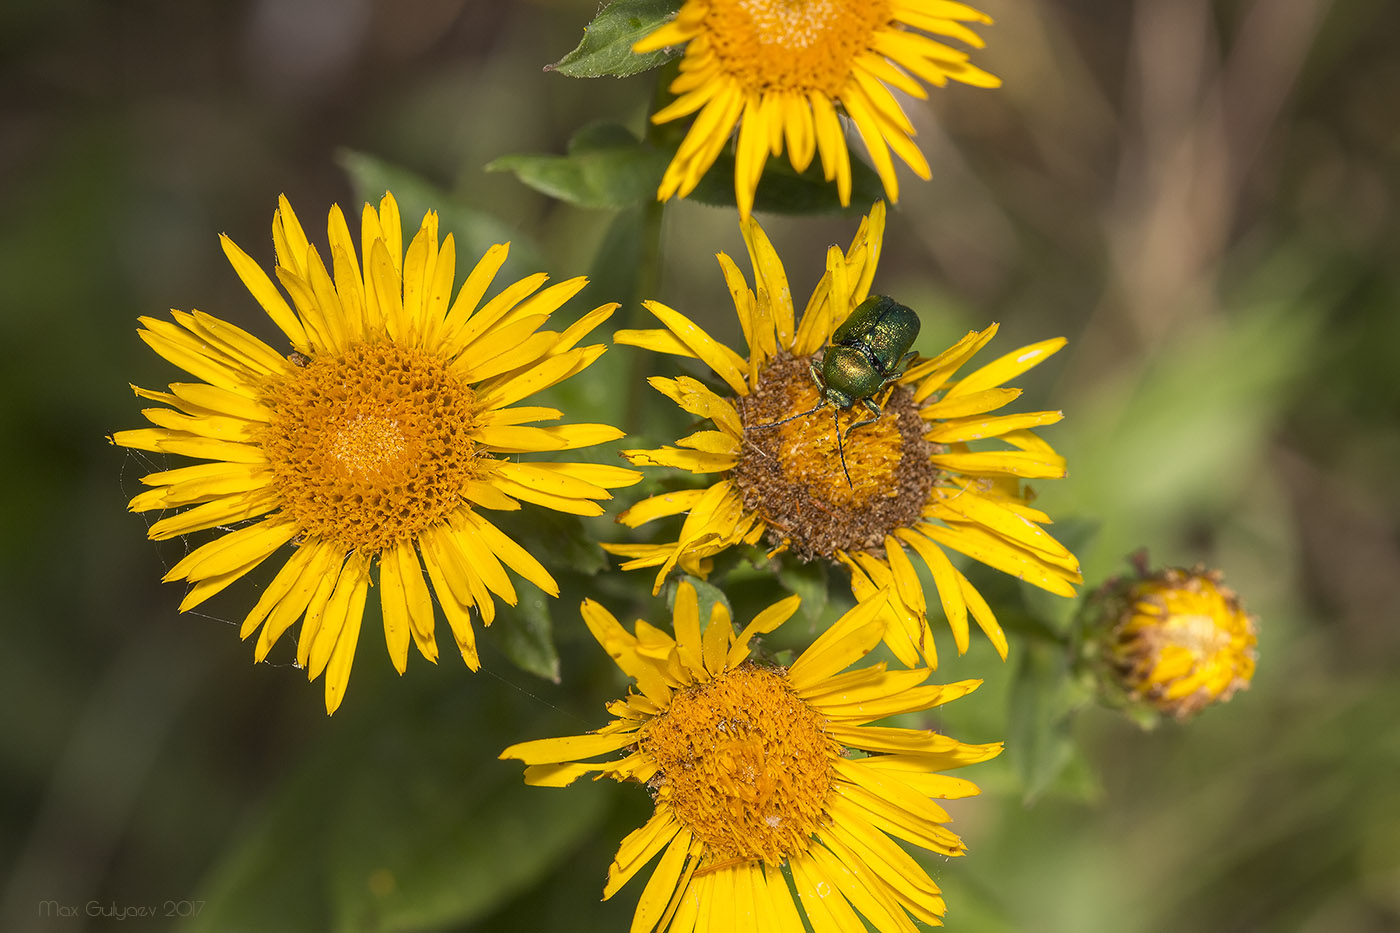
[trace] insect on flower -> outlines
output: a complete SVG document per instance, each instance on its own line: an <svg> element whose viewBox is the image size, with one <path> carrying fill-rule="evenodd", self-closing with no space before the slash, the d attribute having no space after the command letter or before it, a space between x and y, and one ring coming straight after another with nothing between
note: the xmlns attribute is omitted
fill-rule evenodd
<svg viewBox="0 0 1400 933"><path fill-rule="evenodd" d="M772 423L752 426L757 429L774 427L811 414L829 405L838 431L838 453L849 485L853 485L844 456L843 439L857 428L874 423L884 412L874 396L899 378L918 354L910 349L920 330L921 320L912 309L886 296L869 296L855 308L844 323L832 333L831 340L819 363L815 358L811 361L811 374L820 396L818 404L812 408ZM837 411L850 408L858 402L865 406L872 416L849 425L844 434L840 432Z"/></svg>

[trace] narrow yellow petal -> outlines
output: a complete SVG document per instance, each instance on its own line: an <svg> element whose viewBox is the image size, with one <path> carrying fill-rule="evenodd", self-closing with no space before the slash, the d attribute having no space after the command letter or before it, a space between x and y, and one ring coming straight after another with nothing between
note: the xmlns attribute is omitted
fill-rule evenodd
<svg viewBox="0 0 1400 933"><path fill-rule="evenodd" d="M802 852L789 858L788 863L803 910L815 933L846 933L861 929L864 925L839 890L833 879L828 878L825 871L817 865L808 853Z"/></svg>
<svg viewBox="0 0 1400 933"><path fill-rule="evenodd" d="M740 225L754 271L756 290L761 293L767 292L772 312L777 346L788 350L792 346L794 333L794 309L790 286L782 263L765 232L757 222L751 220Z"/></svg>
<svg viewBox="0 0 1400 933"><path fill-rule="evenodd" d="M337 639L325 673L325 703L328 716L334 714L343 701L363 620L363 610L366 594L365 587L359 587L352 594L352 602L346 613L346 620Z"/></svg>
<svg viewBox="0 0 1400 933"><path fill-rule="evenodd" d="M949 389L948 396L955 397L999 386L1042 362L1065 346L1068 340L1061 337L1035 343L1011 352L971 373Z"/></svg>
<svg viewBox="0 0 1400 933"><path fill-rule="evenodd" d="M266 658L273 645L312 604L326 577L334 579L342 556L322 542L310 541L303 544L300 549L314 552L310 561L298 577L290 591L272 607L262 628L255 649L255 660L261 662Z"/></svg>
<svg viewBox="0 0 1400 933"><path fill-rule="evenodd" d="M669 905L674 901L692 840L692 834L675 823L668 827L671 833L667 847L642 892L628 933L648 933L657 928ZM605 888L604 899L622 885L614 883L614 875L610 867L608 884Z"/></svg>
<svg viewBox="0 0 1400 933"><path fill-rule="evenodd" d="M969 646L969 631L966 606L957 574L946 554L927 538L908 529L896 529L895 535L912 546L928 567L933 577L943 610L952 632L959 655L965 654Z"/></svg>
<svg viewBox="0 0 1400 933"><path fill-rule="evenodd" d="M314 680L324 672L352 616L362 616L369 580L369 558L359 552L352 552L341 567L333 589L323 611L310 651L307 665L308 679ZM358 638L358 620L354 637ZM343 692L344 682L338 688ZM329 692L326 699L332 698Z"/></svg>
<svg viewBox="0 0 1400 933"><path fill-rule="evenodd" d="M546 359L517 375L509 374L482 385L477 397L477 404L482 408L497 408L506 406L560 382L590 366L607 349L602 344L577 348Z"/></svg>
<svg viewBox="0 0 1400 933"><path fill-rule="evenodd" d="M379 562L379 589L384 632L390 661L401 676L406 670L408 646L411 638L405 594L398 561L393 556L393 549L382 553Z"/></svg>
<svg viewBox="0 0 1400 933"><path fill-rule="evenodd" d="M479 669L479 656L476 648L473 625L470 611L474 603L470 594L470 587L462 578L455 585L448 580L447 572L440 563L438 558L439 550L425 537L420 542L423 563L431 581L433 590L448 622L459 650L468 668L474 671Z"/></svg>
<svg viewBox="0 0 1400 933"><path fill-rule="evenodd" d="M690 358L698 358L696 353L669 330L649 329L620 329L613 334L613 343L637 347L662 353Z"/></svg>
<svg viewBox="0 0 1400 933"><path fill-rule="evenodd" d="M859 604L845 614L810 645L788 670L788 681L799 694L845 668L870 652L883 636L885 624L876 618L880 611L883 598L875 598Z"/></svg>
<svg viewBox="0 0 1400 933"><path fill-rule="evenodd" d="M977 417L947 421L933 425L924 437L936 443L948 444L997 437L1012 431L1057 423L1063 419L1063 411L1042 411L985 418Z"/></svg>
<svg viewBox="0 0 1400 933"><path fill-rule="evenodd" d="M328 554L328 563L307 606L298 637L297 652L297 665L305 670L309 667L311 649L319 632L323 618L344 563L344 555L329 553L329 548L323 545Z"/></svg>
<svg viewBox="0 0 1400 933"><path fill-rule="evenodd" d="M283 518L273 518L231 532L200 547L180 561L162 577L164 581L187 579L194 581L228 572L252 561L264 558L292 539L299 530L297 523Z"/></svg>
<svg viewBox="0 0 1400 933"><path fill-rule="evenodd" d="M682 314L656 301L646 300L643 305L668 328L738 394L745 394L746 361L727 346L720 343Z"/></svg>
<svg viewBox="0 0 1400 933"><path fill-rule="evenodd" d="M641 869L673 842L681 828L673 816L669 807L658 806L647 821L624 837L608 869L607 881L604 888L603 899L608 899L620 889Z"/></svg>
<svg viewBox="0 0 1400 933"><path fill-rule="evenodd" d="M442 535L442 540L451 548L456 550L472 576L479 578L486 588L512 606L517 605L518 599L514 587L492 548L484 539L480 531L480 525L469 519L475 513L466 512L450 517L451 533ZM481 606L482 600L476 602Z"/></svg>
<svg viewBox="0 0 1400 933"><path fill-rule="evenodd" d="M581 760L613 752L627 747L638 741L635 731L615 734L588 734L528 741L509 746L498 755L499 759L516 759L528 765L557 763Z"/></svg>
<svg viewBox="0 0 1400 933"><path fill-rule="evenodd" d="M736 438L743 437L743 428L738 414L733 404L717 395L697 380L684 375L673 380L662 377L650 377L648 383L675 402L682 410L695 415L711 419L717 427Z"/></svg>
<svg viewBox="0 0 1400 933"><path fill-rule="evenodd" d="M625 437L625 432L606 424L569 424L546 427L511 425L482 425L468 433L472 439L492 450L509 453L565 450L592 446Z"/></svg>
<svg viewBox="0 0 1400 933"><path fill-rule="evenodd" d="M303 325L271 280L267 273L226 235L220 234L220 242L224 253L249 292L296 349L308 353L310 346Z"/></svg>
<svg viewBox="0 0 1400 933"><path fill-rule="evenodd" d="M537 329L548 321L547 315L531 315L513 321L483 337L476 344L462 350L452 365L452 371L466 382L480 382L529 365L547 355L557 342L558 334L551 331L536 333Z"/></svg>
<svg viewBox="0 0 1400 933"><path fill-rule="evenodd" d="M558 585L538 560L516 542L477 513L468 511L463 519L473 526L493 553L512 570L549 595L555 597L559 595Z"/></svg>
<svg viewBox="0 0 1400 933"><path fill-rule="evenodd" d="M252 609L245 618L240 628L240 638L245 639L257 629L275 605L279 605L300 582L304 571L313 563L313 558L319 556L319 548L313 546L297 548L265 589Z"/></svg>
<svg viewBox="0 0 1400 933"><path fill-rule="evenodd" d="M491 246L474 267L463 284L443 323L442 333L446 338L459 331L475 311L486 291L508 256L509 243Z"/></svg>
<svg viewBox="0 0 1400 933"><path fill-rule="evenodd" d="M618 515L617 521L629 527L637 527L656 519L686 512L696 504L705 493L705 489L692 489L656 495L638 502Z"/></svg>
<svg viewBox="0 0 1400 933"><path fill-rule="evenodd" d="M667 447L656 450L625 450L621 452L632 464L639 466L670 466L700 474L722 472L733 468L738 462L737 455L709 453Z"/></svg>

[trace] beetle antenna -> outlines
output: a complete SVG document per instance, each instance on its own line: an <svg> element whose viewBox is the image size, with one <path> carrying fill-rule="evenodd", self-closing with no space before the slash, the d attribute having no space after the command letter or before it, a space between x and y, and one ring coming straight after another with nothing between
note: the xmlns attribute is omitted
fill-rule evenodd
<svg viewBox="0 0 1400 933"><path fill-rule="evenodd" d="M812 414L828 403L824 399L811 409L793 415L771 423L758 425L746 426L750 429L770 428L784 424L801 417Z"/></svg>
<svg viewBox="0 0 1400 933"><path fill-rule="evenodd" d="M850 475L844 455L843 442L836 408L833 405L833 420L838 442L838 452L841 464L850 488L854 490L853 482Z"/></svg>

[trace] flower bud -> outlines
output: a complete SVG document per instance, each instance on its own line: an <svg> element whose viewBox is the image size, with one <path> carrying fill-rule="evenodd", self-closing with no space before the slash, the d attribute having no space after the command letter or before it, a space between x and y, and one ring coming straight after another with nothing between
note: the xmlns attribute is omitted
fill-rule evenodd
<svg viewBox="0 0 1400 933"><path fill-rule="evenodd" d="M1256 668L1256 619L1245 613L1235 593L1223 585L1221 573L1198 566L1190 571L1171 567L1148 575L1140 562L1139 577L1111 579L1087 605L1085 649L1098 673L1106 700L1186 720L1214 702L1223 702L1248 685Z"/></svg>

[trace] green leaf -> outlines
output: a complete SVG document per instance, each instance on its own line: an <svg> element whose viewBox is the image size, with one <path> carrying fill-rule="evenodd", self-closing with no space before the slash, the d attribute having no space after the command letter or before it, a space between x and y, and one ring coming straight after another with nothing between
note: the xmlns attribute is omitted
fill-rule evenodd
<svg viewBox="0 0 1400 933"><path fill-rule="evenodd" d="M374 683L357 684L361 702L343 708L261 814L257 815L201 887L206 906L192 926L198 930L422 930L464 926L488 914L545 879L596 833L612 802L608 787L585 782L564 791L525 787L518 763L494 760L500 749L526 735L548 734L558 723L539 723L539 700L520 692L502 691L498 681L444 666L424 669L369 698Z"/></svg>
<svg viewBox="0 0 1400 933"><path fill-rule="evenodd" d="M560 660L555 646L550 608L551 597L531 587L520 589L518 606L503 611L495 624L486 630L509 660L524 671L555 683L560 682Z"/></svg>
<svg viewBox="0 0 1400 933"><path fill-rule="evenodd" d="M549 196L584 208L619 209L641 204L653 199L670 156L643 142L622 126L604 123L590 125L578 131L570 141L567 155L507 155L494 160L484 168L489 172L512 172L526 185Z"/></svg>
<svg viewBox="0 0 1400 933"><path fill-rule="evenodd" d="M754 212L783 214L865 213L874 202L885 197L883 185L872 168L852 154L852 192L849 206L843 207L839 201L836 184L825 179L818 160L800 174L785 157L771 158L767 162L755 194ZM732 207L737 205L734 190L735 159L732 153L725 152L717 160L686 199L713 206Z"/></svg>
<svg viewBox="0 0 1400 933"><path fill-rule="evenodd" d="M451 231L456 241L460 279L492 245L509 242L511 247L509 259L497 282L509 282L542 269L541 253L533 241L520 231L509 227L491 215L468 206L452 195L412 171L368 154L349 150L339 150L337 160L347 173L357 197L376 205L387 190L394 194L406 226L405 244L427 211L434 210L439 214L440 236ZM353 211L346 211L353 228Z"/></svg>
<svg viewBox="0 0 1400 933"><path fill-rule="evenodd" d="M1081 755L1071 733L1072 715L1086 700L1074 679L1069 654L1061 644L1023 643L1018 650L1019 661L1010 696L1010 710L1006 741L1007 757L1021 784L1024 802L1033 802L1068 772L1080 774L1077 787L1087 786L1082 777L1083 767L1069 771Z"/></svg>
<svg viewBox="0 0 1400 933"><path fill-rule="evenodd" d="M729 614L731 621L735 621L733 607L725 593L717 587L705 581L687 574L668 580L661 594L665 600L669 611L673 613L676 592L680 582L686 582L694 588L698 596L699 616L702 631L708 625L713 607L717 604L723 605Z"/></svg>
<svg viewBox="0 0 1400 933"><path fill-rule="evenodd" d="M784 587L801 598L801 613L809 623L818 623L826 609L828 601L828 574L826 565L823 561L802 562L793 558L780 561L777 576Z"/></svg>
<svg viewBox="0 0 1400 933"><path fill-rule="evenodd" d="M610 75L620 77L631 76L664 64L679 55L679 49L666 49L641 55L634 54L631 50L634 44L666 22L680 8L680 0L616 0L606 5L585 29L583 38L577 47L557 62L544 68L572 77L592 78Z"/></svg>

